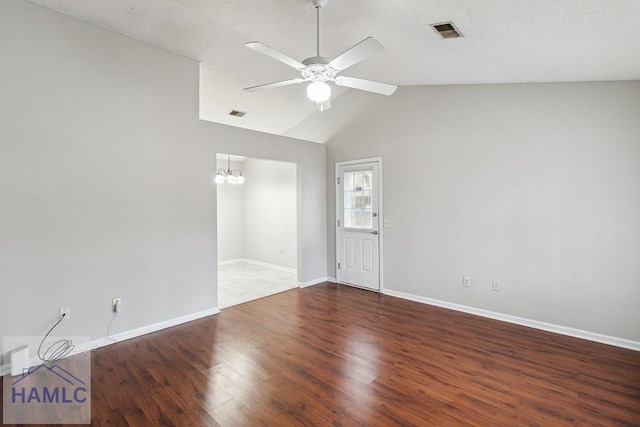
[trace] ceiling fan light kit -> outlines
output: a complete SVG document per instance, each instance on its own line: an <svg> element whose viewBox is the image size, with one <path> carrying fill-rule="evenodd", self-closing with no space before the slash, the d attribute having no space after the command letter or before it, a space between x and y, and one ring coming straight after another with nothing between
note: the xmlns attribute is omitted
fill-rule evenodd
<svg viewBox="0 0 640 427"><path fill-rule="evenodd" d="M271 57L295 69L301 74L301 78L292 79L249 87L243 90L251 92L308 82L307 95L320 112L330 108L331 88L327 82L332 82L339 86L357 89L385 95L390 95L395 92L398 86L379 82L351 77L337 75L342 71L360 62L378 52L384 50L383 45L371 37L367 38L331 60L320 55L320 9L326 5L328 0L312 0L317 12L317 43L316 56L308 58L300 62L258 41L246 43L247 47Z"/></svg>
<svg viewBox="0 0 640 427"><path fill-rule="evenodd" d="M329 85L323 81L314 81L307 86L307 94L310 100L311 100L315 103L321 103L329 99L331 95L331 89Z"/></svg>

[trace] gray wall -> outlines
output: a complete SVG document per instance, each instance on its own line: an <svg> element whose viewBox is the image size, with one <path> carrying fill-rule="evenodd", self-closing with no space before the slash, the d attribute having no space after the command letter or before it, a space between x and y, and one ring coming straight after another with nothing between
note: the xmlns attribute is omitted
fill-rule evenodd
<svg viewBox="0 0 640 427"><path fill-rule="evenodd" d="M111 297L123 297L123 309L111 332L124 331L217 307L216 262L216 189L213 183L216 151L297 163L301 209L298 216L299 246L298 270L301 282L326 278L325 146L198 121L199 64L20 0L4 0L0 3L0 262L0 336L40 335L56 320L59 307L72 307L72 318L60 325L59 334L99 338L107 335Z"/></svg>
<svg viewBox="0 0 640 427"><path fill-rule="evenodd" d="M636 341L640 341L640 99L640 82L633 82L456 86L400 88L394 96L373 104L368 96L351 92L341 97L331 111L336 115L360 109L362 119L350 122L329 141L327 150L329 249L328 275L335 275L334 190L333 175L336 161L383 155L385 217L392 220L392 227L384 229L384 287L388 289ZM502 292L491 292L493 278L502 281ZM462 276L472 276L472 288L462 288Z"/></svg>

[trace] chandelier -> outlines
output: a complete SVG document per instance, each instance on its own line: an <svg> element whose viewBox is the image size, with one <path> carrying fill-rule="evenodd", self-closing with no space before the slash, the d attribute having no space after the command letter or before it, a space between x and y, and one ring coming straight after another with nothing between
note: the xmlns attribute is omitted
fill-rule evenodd
<svg viewBox="0 0 640 427"><path fill-rule="evenodd" d="M216 183L222 183L226 182L234 184L242 184L245 180L240 169L232 170L230 166L230 156L228 156L228 165L226 170L223 168L219 168L216 175L215 180Z"/></svg>

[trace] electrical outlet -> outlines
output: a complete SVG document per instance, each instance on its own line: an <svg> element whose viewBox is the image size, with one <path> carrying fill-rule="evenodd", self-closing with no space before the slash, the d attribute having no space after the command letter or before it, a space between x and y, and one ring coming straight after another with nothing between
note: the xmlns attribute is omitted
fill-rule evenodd
<svg viewBox="0 0 640 427"><path fill-rule="evenodd" d="M113 298L112 301L112 312L114 313L116 313L120 312L122 306L122 302L121 298Z"/></svg>
<svg viewBox="0 0 640 427"><path fill-rule="evenodd" d="M64 314L64 319L70 319L71 317L71 312L70 308L59 308L59 317L62 317Z"/></svg>
<svg viewBox="0 0 640 427"><path fill-rule="evenodd" d="M469 277L464 276L463 279L463 286L466 287L471 287L471 278Z"/></svg>
<svg viewBox="0 0 640 427"><path fill-rule="evenodd" d="M495 291L501 291L501 285L500 281L494 280L492 282L492 290Z"/></svg>

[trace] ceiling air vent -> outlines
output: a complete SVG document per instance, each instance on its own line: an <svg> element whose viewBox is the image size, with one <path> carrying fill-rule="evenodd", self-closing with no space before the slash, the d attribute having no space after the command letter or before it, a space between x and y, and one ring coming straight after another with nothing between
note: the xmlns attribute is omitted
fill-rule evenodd
<svg viewBox="0 0 640 427"><path fill-rule="evenodd" d="M434 24L429 25L444 39L447 39L463 37L463 34L454 26L453 22L449 21L450 22L446 22Z"/></svg>
<svg viewBox="0 0 640 427"><path fill-rule="evenodd" d="M229 114L229 115L237 117L242 117L247 113L245 112L244 112L236 110L232 110Z"/></svg>

